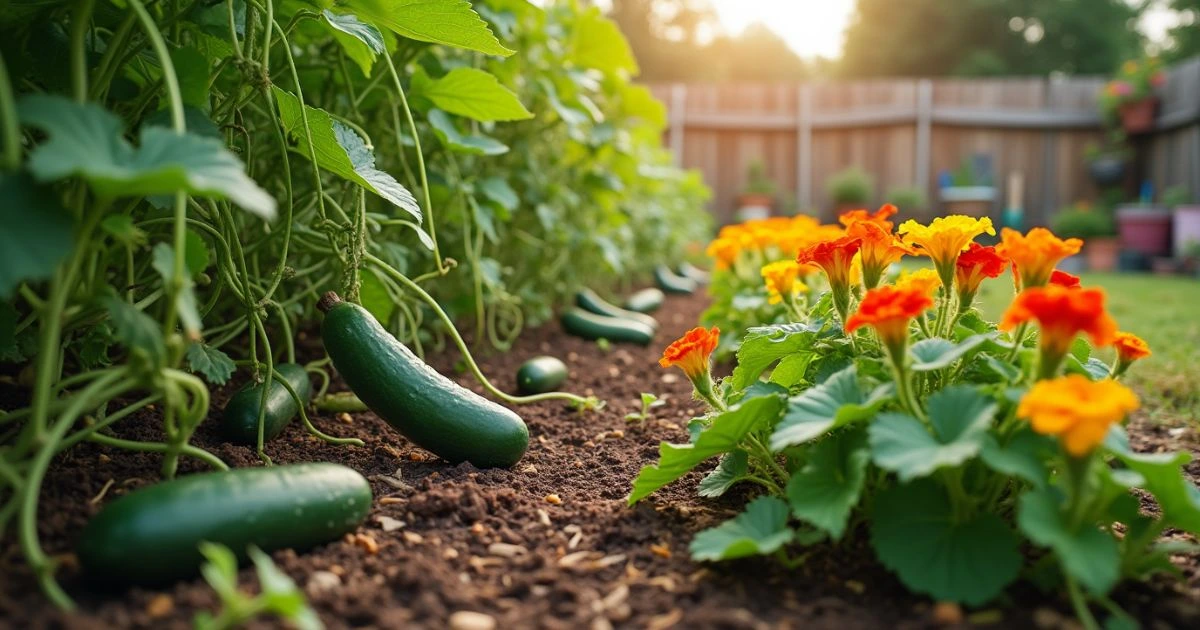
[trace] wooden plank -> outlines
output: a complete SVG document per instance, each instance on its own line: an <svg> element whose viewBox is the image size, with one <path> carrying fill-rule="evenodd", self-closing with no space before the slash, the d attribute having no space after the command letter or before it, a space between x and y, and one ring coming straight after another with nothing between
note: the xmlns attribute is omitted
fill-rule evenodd
<svg viewBox="0 0 1200 630"><path fill-rule="evenodd" d="M932 81L926 79L919 81L917 89L917 110L915 152L914 158L915 172L915 180L913 184L928 195L932 189L930 173L931 165L931 146L933 102L933 86Z"/></svg>
<svg viewBox="0 0 1200 630"><path fill-rule="evenodd" d="M809 85L802 85L798 90L797 98L798 102L797 114L798 118L796 175L797 181L796 198L802 209L808 209L812 207L814 198L812 183L813 170L812 135L812 92L813 88Z"/></svg>
<svg viewBox="0 0 1200 630"><path fill-rule="evenodd" d="M683 163L686 130L684 121L686 113L687 85L678 83L671 86L671 99L669 109L669 130L670 148L677 166Z"/></svg>

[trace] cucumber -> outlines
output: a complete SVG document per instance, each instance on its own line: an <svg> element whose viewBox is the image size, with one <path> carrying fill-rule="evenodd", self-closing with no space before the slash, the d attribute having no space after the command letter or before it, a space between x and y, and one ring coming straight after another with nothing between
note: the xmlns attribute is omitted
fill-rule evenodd
<svg viewBox="0 0 1200 630"><path fill-rule="evenodd" d="M247 546L254 545L267 552L285 548L304 549L335 539L355 529L366 517L372 505L371 485L355 470L332 463L306 464L253 468L190 475L143 488L111 502L85 526L77 544L78 557L86 573L99 580L146 585L159 584L195 575L203 561L197 545L203 540L224 545L244 559Z"/></svg>
<svg viewBox="0 0 1200 630"><path fill-rule="evenodd" d="M551 356L539 356L530 359L521 365L517 373L517 382L518 390L524 394L537 394L553 391L566 380L568 373L567 366L560 360Z"/></svg>
<svg viewBox="0 0 1200 630"><path fill-rule="evenodd" d="M659 309L662 305L665 298L664 294L660 289L654 288L646 288L631 295L625 300L624 309L642 313L650 313Z"/></svg>
<svg viewBox="0 0 1200 630"><path fill-rule="evenodd" d="M560 321L565 331L573 335L592 340L603 338L613 342L630 342L646 346L652 341L655 331L643 323L627 319L598 315L573 306L560 315Z"/></svg>
<svg viewBox="0 0 1200 630"><path fill-rule="evenodd" d="M255 384L243 389L231 397L224 410L221 425L221 432L228 441L238 444L257 445L258 425L262 389L269 386L263 430L264 443L278 436L300 411L295 399L283 384L273 378L268 382ZM311 398L312 386L305 369L299 365L287 363L275 365L275 370L286 380L305 403Z"/></svg>
<svg viewBox="0 0 1200 630"><path fill-rule="evenodd" d="M578 307L595 314L628 319L641 322L657 331L659 324L656 319L647 314L621 308L606 301L593 291L585 288L576 293L575 302Z"/></svg>
<svg viewBox="0 0 1200 630"><path fill-rule="evenodd" d="M676 270L679 275L692 279L699 285L705 285L709 283L711 279L710 273L699 268L687 262L683 262L678 265Z"/></svg>
<svg viewBox="0 0 1200 630"><path fill-rule="evenodd" d="M521 459L528 445L528 430L523 420L514 412L454 383L428 366L381 326L372 314L360 306L342 300L333 292L323 295L317 306L325 315L321 330L325 348L335 367L353 391L373 411L411 441L452 463L469 462L477 467L509 467Z"/></svg>
<svg viewBox="0 0 1200 630"><path fill-rule="evenodd" d="M676 294L692 294L698 287L695 281L686 277L680 276L665 265L658 265L654 271L654 276L658 287L667 293Z"/></svg>

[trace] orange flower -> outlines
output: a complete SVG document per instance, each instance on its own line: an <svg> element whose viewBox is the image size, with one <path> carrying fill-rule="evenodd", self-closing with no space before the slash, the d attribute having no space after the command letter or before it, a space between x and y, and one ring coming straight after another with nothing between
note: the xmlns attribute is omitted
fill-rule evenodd
<svg viewBox="0 0 1200 630"><path fill-rule="evenodd" d="M873 223L877 225L887 232L891 232L894 226L892 222L887 220L898 212L898 208L891 204L886 204L873 214L864 209L851 210L843 213L839 216L839 222L844 226L848 228L859 222L866 222Z"/></svg>
<svg viewBox="0 0 1200 630"><path fill-rule="evenodd" d="M999 254L995 247L984 246L971 242L966 251L960 254L956 262L956 283L959 295L959 304L960 312L965 312L971 305L982 281L986 278L995 278L1001 275L1008 265L1008 260Z"/></svg>
<svg viewBox="0 0 1200 630"><path fill-rule="evenodd" d="M1056 371L1077 335L1087 333L1095 346L1106 346L1112 344L1117 332L1117 325L1105 310L1106 295L1102 289L1069 289L1056 285L1026 289L1017 296L1004 314L999 326L1000 330L1010 330L1020 324L1033 320L1037 321L1041 329L1040 346L1042 350L1042 376L1049 376Z"/></svg>
<svg viewBox="0 0 1200 630"><path fill-rule="evenodd" d="M905 255L914 255L915 251L903 243L878 223L870 220L861 220L850 223L847 233L849 237L861 239L861 248L859 252L865 288L870 289L875 288L889 265L900 260Z"/></svg>
<svg viewBox="0 0 1200 630"><path fill-rule="evenodd" d="M1079 277L1056 269L1052 271L1049 280L1050 284L1061 286L1065 288L1081 288L1081 281Z"/></svg>
<svg viewBox="0 0 1200 630"><path fill-rule="evenodd" d="M1150 356L1152 354L1147 344L1143 339L1136 335L1131 333L1121 331L1116 333L1113 346L1116 348L1118 355L1118 360L1123 363L1127 363Z"/></svg>
<svg viewBox="0 0 1200 630"><path fill-rule="evenodd" d="M1103 442L1112 424L1121 421L1139 406L1137 398L1130 389L1112 380L1093 381L1082 375L1073 374L1063 377L1039 381L1028 391L1019 404L1017 412L1018 416L1029 420L1033 429L1039 433L1057 436L1066 452L1075 458L1085 456Z"/></svg>
<svg viewBox="0 0 1200 630"><path fill-rule="evenodd" d="M1083 242L1076 238L1060 239L1047 229L1039 227L1031 229L1026 235L1008 228L1003 229L1001 235L1002 242L997 248L1000 253L1012 260L1014 266L1019 274L1022 288L1040 287L1046 285L1056 265L1065 258L1080 252Z"/></svg>
<svg viewBox="0 0 1200 630"><path fill-rule="evenodd" d="M870 325L875 329L895 360L900 360L903 356L903 349L907 342L911 320L933 306L933 300L928 294L920 290L910 289L904 290L889 285L867 291L856 312L845 323L845 332L850 333L865 325Z"/></svg>
<svg viewBox="0 0 1200 630"><path fill-rule="evenodd" d="M668 368L674 366L680 367L693 382L709 374L710 362L710 356L717 346L719 341L719 329L714 326L710 331L700 327L694 328L672 343L665 349L659 363L661 367Z"/></svg>
<svg viewBox="0 0 1200 630"><path fill-rule="evenodd" d="M861 247L861 239L848 236L844 236L836 239L820 242L800 250L796 261L800 264L813 264L820 267L825 272L831 287L848 287L850 278L850 267L855 255Z"/></svg>

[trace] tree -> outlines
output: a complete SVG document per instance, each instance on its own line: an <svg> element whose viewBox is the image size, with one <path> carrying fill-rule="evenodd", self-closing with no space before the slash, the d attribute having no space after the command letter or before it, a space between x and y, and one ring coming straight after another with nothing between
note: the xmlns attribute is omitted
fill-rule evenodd
<svg viewBox="0 0 1200 630"><path fill-rule="evenodd" d="M1170 43L1166 51L1166 57L1172 61L1188 58L1193 56L1200 55L1200 0L1172 0L1170 7L1179 12L1180 21L1178 25L1169 31Z"/></svg>

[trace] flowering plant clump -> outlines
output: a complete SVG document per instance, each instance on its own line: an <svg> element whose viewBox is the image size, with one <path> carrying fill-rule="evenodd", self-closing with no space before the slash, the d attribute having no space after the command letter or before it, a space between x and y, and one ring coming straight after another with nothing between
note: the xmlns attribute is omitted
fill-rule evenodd
<svg viewBox="0 0 1200 630"><path fill-rule="evenodd" d="M690 546L694 559L716 561L755 555L775 556L790 566L804 561L803 546L851 538L868 541L879 561L912 590L942 600L981 605L998 598L1022 576L1036 575L1040 586L1057 585L1068 595L1084 627L1100 628L1099 611L1111 617L1105 624L1132 622L1107 595L1122 580L1166 570L1181 546L1158 541L1165 527L1200 533L1200 493L1181 473L1188 454L1138 454L1131 449L1122 424L1138 407L1138 398L1119 379L1150 351L1143 340L1119 329L1106 308L1105 292L1053 267L1080 245L1037 228L1025 235L1005 230L1000 247L977 245L975 237L993 231L988 220L948 216L923 225L908 220L893 234L887 208L876 214L860 210L843 217L842 228L823 226L808 238L793 238L796 262L819 266L821 273L795 274L775 260L760 271L768 286L756 283L764 304L772 290L788 303L768 320L751 323L737 348L737 364L729 376L714 382L708 368L716 330L695 329L667 349L662 364L683 366L708 410L689 424L689 444L661 444L659 463L645 467L634 481L629 503L639 502L712 457L720 460L699 485L700 496L717 497L744 483L758 494L735 519L698 534ZM876 244L907 249L904 255L928 257L933 265L893 277L883 260L863 253ZM1016 290L1000 322L990 323L973 307L978 290ZM1092 348L1113 345L1116 357L1109 363L1092 356ZM1142 512L1133 491L1157 499L1157 510ZM785 280L805 284L804 300L792 299ZM878 276L864 268L880 264Z"/></svg>
<svg viewBox="0 0 1200 630"><path fill-rule="evenodd" d="M1140 60L1129 60L1123 64L1112 80L1107 83L1099 99L1102 112L1108 121L1114 120L1118 111L1122 105L1143 100L1154 96L1155 92L1166 84L1167 78L1160 61L1157 57L1150 57Z"/></svg>

